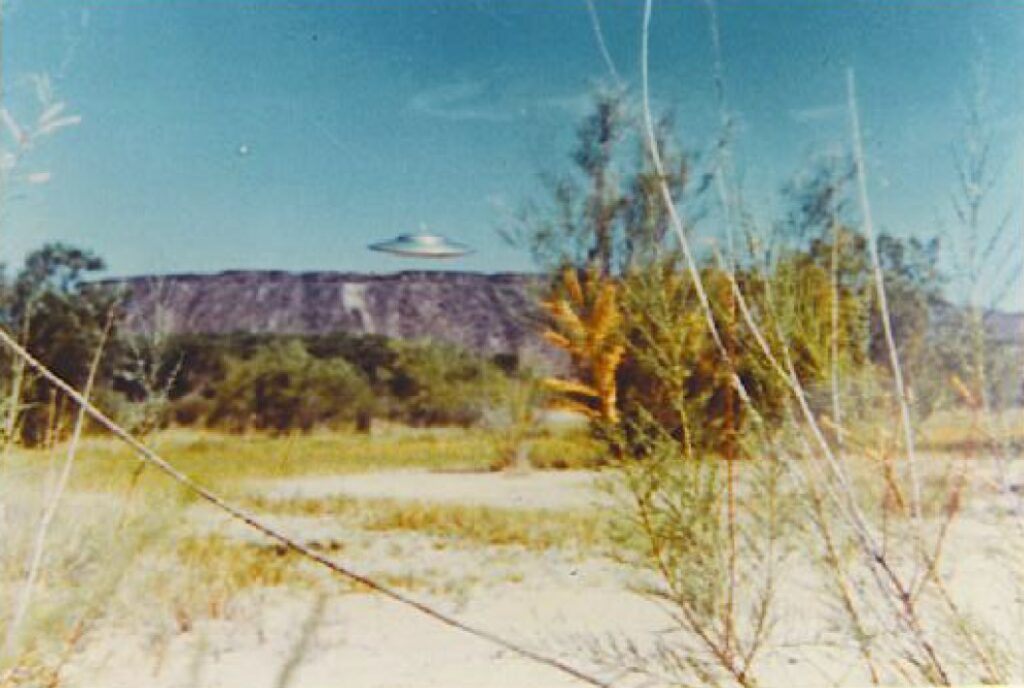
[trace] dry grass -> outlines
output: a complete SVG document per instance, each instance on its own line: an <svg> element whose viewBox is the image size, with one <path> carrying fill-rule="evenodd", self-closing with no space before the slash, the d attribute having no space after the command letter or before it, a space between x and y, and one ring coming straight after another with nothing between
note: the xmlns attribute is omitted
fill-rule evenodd
<svg viewBox="0 0 1024 688"><path fill-rule="evenodd" d="M987 444L1004 443L1016 448L1024 448L1024 410L1020 408L991 413L986 419L986 429L991 428L992 434L990 438L979 426L980 420L966 410L938 412L920 424L921 447L933 451L960 452L965 453L982 448Z"/></svg>
<svg viewBox="0 0 1024 688"><path fill-rule="evenodd" d="M237 435L177 429L155 435L150 443L188 475L212 487L228 491L241 480L283 478L310 475L331 475L416 468L443 471L488 471L501 462L501 446L495 434L482 430L398 430L379 437L339 432L327 432L276 438L264 435ZM72 489L118 493L172 489L164 478L151 471L139 471L140 463L129 448L112 438L96 436L83 439L78 452L78 465L71 483ZM547 433L531 441L530 461L538 468L567 469L598 466L603 456L597 443L580 430ZM10 464L11 471L30 473L41 470L47 461L48 452L14 450Z"/></svg>
<svg viewBox="0 0 1024 688"><path fill-rule="evenodd" d="M159 642L168 642L177 634L195 632L207 618L244 622L250 592L279 587L293 593L321 590L321 575L282 549L202 530L193 519L183 518L187 504L175 499L176 492L151 476L139 480L146 491L123 499L120 492L135 465L125 460L128 470L114 474L118 456L106 443L93 439L86 442L68 494L68 508L56 523L38 605L34 605L29 636L18 677L32 682L38 677L59 677L62 666L80 643L88 642L93 620L116 618L124 624L139 618ZM612 552L621 544L607 528L614 515L605 511L522 509L345 497L281 499L248 497L247 506L269 516L320 519L343 532L382 534L420 534L434 539L438 547L478 551L488 547L512 547L537 552L552 549L592 556ZM217 464L235 438L203 434L170 433L157 439L169 454L179 448L177 456L199 474L228 486L233 480L365 470L379 466L357 452L358 447L374 449L380 438L316 436L289 439L243 438L227 467ZM495 575L514 583L515 571L440 570L423 562L386 567L374 575L396 588L456 601L492 583ZM480 439L472 430L463 436L442 432L432 440L417 432L384 438L382 444L404 448L406 460L437 469L463 468L465 464L442 463L437 453L450 446L472 447ZM35 514L38 486L49 460L44 453L17 454L22 469L34 463L35 470L19 473L17 492L27 501L20 511L28 524ZM921 465L927 518L941 511L942 478L952 457L942 456ZM873 459L850 457L848 462L865 500L882 508L886 496L870 478L878 470ZM363 544L338 536L307 543L315 549L345 559L358 560ZM4 580L17 580L27 544L10 541L0 560ZM755 461L739 465L738 489L742 500L759 489ZM780 494L777 507L791 519L799 516L796 495ZM296 453L304 446L314 451L314 459L304 462ZM402 562L414 549L393 552L391 562ZM277 454L291 456L278 470ZM345 448L333 457L330 446ZM844 559L855 558L853 551L843 551ZM357 585L344 591L361 592Z"/></svg>
<svg viewBox="0 0 1024 688"><path fill-rule="evenodd" d="M103 618L140 619L165 641L177 634L191 632L206 619L241 620L249 593L279 586L291 592L320 590L321 575L282 549L201 530L192 519L183 518L188 503L172 485L150 470L135 478L137 462L110 442L93 437L84 441L68 493L68 511L58 519L38 602L34 607L17 675L20 680L59 680L61 668ZM487 470L491 456L486 432L403 432L377 437L327 433L279 439L174 431L157 436L156 445L194 476L229 492L243 481L394 469ZM519 509L457 504L346 497L274 499L248 496L245 505L267 516L320 518L343 531L426 535L440 548L513 547L530 551L561 550L575 556L621 555L623 545L610 526L615 516L611 511ZM404 564L376 572L379 579L396 588L455 601L489 583L469 569L458 574ZM11 490L26 501L20 514L31 524L46 472L62 451L57 447L51 455L41 452L16 452L13 457ZM947 470L955 455L940 455L921 463L925 519L943 515ZM881 514L888 498L877 480L877 459L850 455L847 462L869 514ZM19 579L27 545L11 538L0 559L0 582ZM580 457L587 445L575 445L578 435L542 437L533 457L565 457L561 447L574 447ZM356 557L345 537L306 543L315 549L345 559ZM742 500L760 489L754 463L740 465L737 490ZM801 514L796 494L778 493L779 517L792 520ZM962 418L954 417L934 429L956 439ZM844 542L843 561L857 558ZM395 551L394 562L410 554ZM8 518L21 519L9 508ZM344 589L359 593L358 585Z"/></svg>
<svg viewBox="0 0 1024 688"><path fill-rule="evenodd" d="M611 515L587 510L557 510L501 508L486 506L343 497L330 498L273 500L257 497L247 499L247 506L255 510L276 515L326 517L336 523L370 531L408 531L441 538L451 538L486 546L519 546L534 550L554 548L571 548L596 553L610 546L608 531Z"/></svg>
<svg viewBox="0 0 1024 688"><path fill-rule="evenodd" d="M193 535L181 539L169 547L168 566L158 568L144 585L150 591L161 590L166 618L173 618L177 632L188 632L199 619L231 617L232 603L239 594L251 589L280 587L308 588L315 585L317 576L288 553L272 546L243 542L218 535Z"/></svg>
<svg viewBox="0 0 1024 688"><path fill-rule="evenodd" d="M94 629L106 619L118 618L126 608L138 607L138 600L124 601L119 598L126 585L142 570L142 560L166 547L169 533L179 511L178 505L155 503L135 514L126 514L118 503L69 490L55 519L47 545L47 556L36 583L38 591L24 620L23 630L11 652L0 664L0 686L58 685L61 669ZM24 578L32 546L31 537L45 495L23 477L7 480L3 517L0 521L0 597L0 627L9 627L14 606L9 604Z"/></svg>

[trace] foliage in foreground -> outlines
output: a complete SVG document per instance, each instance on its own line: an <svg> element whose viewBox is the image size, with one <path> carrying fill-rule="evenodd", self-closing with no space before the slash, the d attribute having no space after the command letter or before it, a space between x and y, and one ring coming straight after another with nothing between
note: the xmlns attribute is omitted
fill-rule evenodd
<svg viewBox="0 0 1024 688"><path fill-rule="evenodd" d="M937 241L874 236L866 202L857 216L850 207L856 180L864 196L865 172L859 140L850 161L832 160L786 191L794 210L765 233L743 206L719 157L704 175L668 175L665 170L693 170L663 127L644 121L649 146L626 175L614 150L620 142L641 139L625 117L621 96L600 96L594 113L579 129L578 174L553 189L557 221L533 217L524 241L551 271L549 340L572 355L576 377L549 385L570 404L585 405L596 435L608 445L629 498L617 510L625 551L658 579L649 591L667 602L676 634L645 648L629 641L603 650L613 665L671 683L752 686L778 656L773 630L783 621L776 610L791 552L816 564L815 581L835 612L812 640L856 663L859 682L941 684L1004 681L1015 673L1009 638L981 625L964 606L942 561L971 479L959 460L940 476L924 470L915 447L919 420L944 407L974 418L973 452L993 459L1003 499L1013 499L1004 468L1009 446L990 422L998 403L1019 402L1020 381L1012 378L1009 395L992 354L981 318L974 317L965 337L935 336L964 324L942 300ZM706 212L709 188L717 191L725 247L696 255L687 237ZM853 471L867 457L875 467L866 477ZM604 294L601 318L588 294ZM666 227L674 229L678 245L668 243ZM739 481L740 467L756 481Z"/></svg>

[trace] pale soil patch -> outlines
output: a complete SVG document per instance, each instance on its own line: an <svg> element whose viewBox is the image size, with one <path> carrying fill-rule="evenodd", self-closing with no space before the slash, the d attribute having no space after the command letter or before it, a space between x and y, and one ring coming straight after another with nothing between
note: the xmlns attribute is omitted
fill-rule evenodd
<svg viewBox="0 0 1024 688"><path fill-rule="evenodd" d="M253 486L272 499L314 499L338 496L443 502L511 508L552 509L584 508L607 502L608 498L595 488L600 480L600 473L588 471L532 471L524 473L506 472L471 473L467 472L438 472L412 470L322 477L276 480L268 490L265 483Z"/></svg>
<svg viewBox="0 0 1024 688"><path fill-rule="evenodd" d="M250 688L264 686L342 686L357 688L572 686L580 684L548 667L537 665L372 594L356 592L325 574L315 587L325 595L325 607L287 683L281 681L311 614L317 593L301 586L248 590L232 600L222 618L197 621L186 633L173 629L163 617L167 611L146 603L97 627L64 672L64 686ZM660 607L631 590L640 577L622 565L572 549L531 550L521 546L489 546L406 531L367 532L332 518L263 514L265 521L306 543L330 543L338 549L330 555L363 573L393 585L457 618L609 678L608 671L592 665L590 644L609 637L644 636L667 625ZM402 472L339 478L253 482L247 486L274 498L350 496L446 502L529 509L584 509L602 498L594 472L533 472L526 475ZM188 508L179 524L182 533L191 537L215 535L246 544L267 545L266 539L202 503Z"/></svg>
<svg viewBox="0 0 1024 688"><path fill-rule="evenodd" d="M186 632L170 629L164 608L149 602L164 591L124 590L122 597L135 608L97 625L64 672L64 687L199 688L327 687L368 688L462 688L568 687L580 684L547 667L534 664L375 595L358 592L326 575L315 585L251 589L237 594L220 618L199 620ZM537 551L518 546L491 546L405 531L367 532L328 516L266 516L267 521L305 542L337 543L331 556L365 574L388 582L464 621L562 659L607 679L619 676L594 664L593 645L626 638L646 647L656 638L671 640L671 620L655 601L630 591L645 580L637 571L590 553L558 548ZM472 504L523 509L585 509L608 499L596 486L600 476L589 472L533 472L525 475L403 472L247 483L250 488L275 499L348 497ZM841 615L823 594L821 574L810 559L797 556L789 561L780 582L775 643L758 673L763 686L865 685L865 678L855 648L831 646L843 636L828 630ZM997 503L983 485L977 488L947 543L945 565L953 592L973 614L994 626L1007 641L1019 637L1024 624L1018 616L1021 584L992 558L1010 525L1003 517L1009 503ZM178 524L185 535L215 534L237 543L266 544L264 539L206 506L193 506ZM659 685L626 676L614 684L619 687ZM311 618L319 594L325 596L321 615Z"/></svg>
<svg viewBox="0 0 1024 688"><path fill-rule="evenodd" d="M199 621L189 632L164 634L159 641L122 622L95 635L65 673L66 686L86 686L174 688L180 687L253 688L277 686L376 688L464 688L568 687L580 684L549 667L538 665L373 594L354 593L325 575L319 588L327 601L288 683L281 683L314 607L317 593L305 588L251 589L232 602L224 619ZM411 532L366 532L326 517L264 515L267 522L305 542L336 543L339 551L331 555L365 574L397 586L453 616L610 679L609 670L593 666L590 645L610 637L645 636L667 625L663 611L648 599L629 590L640 579L626 567L576 551L553 549L535 551L519 546L484 546ZM441 478L427 492L454 500L459 482L467 480L476 490L461 488L487 505L557 508L574 508L589 502L592 474L541 473L524 476L401 473L375 476L376 481L357 481L361 486L405 485L408 494L423 476ZM216 535L244 543L265 544L265 538L202 504L189 508L183 530L193 535ZM292 480L268 483L266 493L294 496ZM528 487L546 496L528 503L522 497ZM503 485L512 486L512 497L500 494ZM638 685L626 676L620 686Z"/></svg>
<svg viewBox="0 0 1024 688"><path fill-rule="evenodd" d="M106 688L167 687L267 688L280 686L374 688L517 688L530 686L569 687L580 685L550 668L526 662L504 650L444 626L373 595L357 594L333 596L318 619L310 619L317 600L308 592L265 590L248 595L240 614L246 621L208 621L188 633L174 636L163 650L128 631L91 645L66 675L68 686L102 686ZM642 632L660 617L656 609L648 608L626 593L606 591L598 609L592 596L569 590L523 593L509 586L460 608L459 615L464 620L500 629L509 637L559 656L572 657L575 644L572 634L600 630ZM302 656L287 684L281 679L298 654ZM304 646L300 639L304 628L313 628Z"/></svg>

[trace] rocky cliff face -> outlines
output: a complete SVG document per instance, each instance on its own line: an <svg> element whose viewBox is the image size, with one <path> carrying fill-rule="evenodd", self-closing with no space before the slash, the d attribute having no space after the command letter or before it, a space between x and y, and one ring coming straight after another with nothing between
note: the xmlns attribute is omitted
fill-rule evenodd
<svg viewBox="0 0 1024 688"><path fill-rule="evenodd" d="M426 339L448 342L482 353L515 353L552 362L562 361L537 334L538 277L521 274L488 274L456 272L406 272L384 275L328 272L292 273L276 271L232 271L215 274L189 274L117 280L127 288L125 328L135 332L208 333L252 332L257 333L324 333L336 331L379 334L402 339ZM995 342L1024 349L1024 315L994 312L987 315L987 326ZM949 306L938 309L937 318L949 317Z"/></svg>
<svg viewBox="0 0 1024 688"><path fill-rule="evenodd" d="M537 278L528 275L445 272L407 272L385 275L321 272L233 271L216 274L126 278L117 282L127 287L125 327L130 331L159 331L177 333L226 333L240 331L263 333L323 333L337 331L379 334L402 339L428 339L449 342L483 353L547 354L535 328Z"/></svg>

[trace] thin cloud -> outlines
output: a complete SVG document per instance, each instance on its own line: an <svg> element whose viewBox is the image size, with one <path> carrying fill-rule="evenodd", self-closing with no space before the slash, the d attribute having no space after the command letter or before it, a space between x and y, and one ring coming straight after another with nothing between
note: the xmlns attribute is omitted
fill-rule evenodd
<svg viewBox="0 0 1024 688"><path fill-rule="evenodd" d="M457 122L470 121L502 122L513 119L522 113L514 109L497 107L487 102L488 90L484 82L476 81L464 81L439 86L417 93L409 102L409 109L420 115Z"/></svg>
<svg viewBox="0 0 1024 688"><path fill-rule="evenodd" d="M805 124L834 118L842 115L845 110L844 106L840 104L833 104L807 108L794 109L789 111L789 116L793 121L801 124Z"/></svg>

